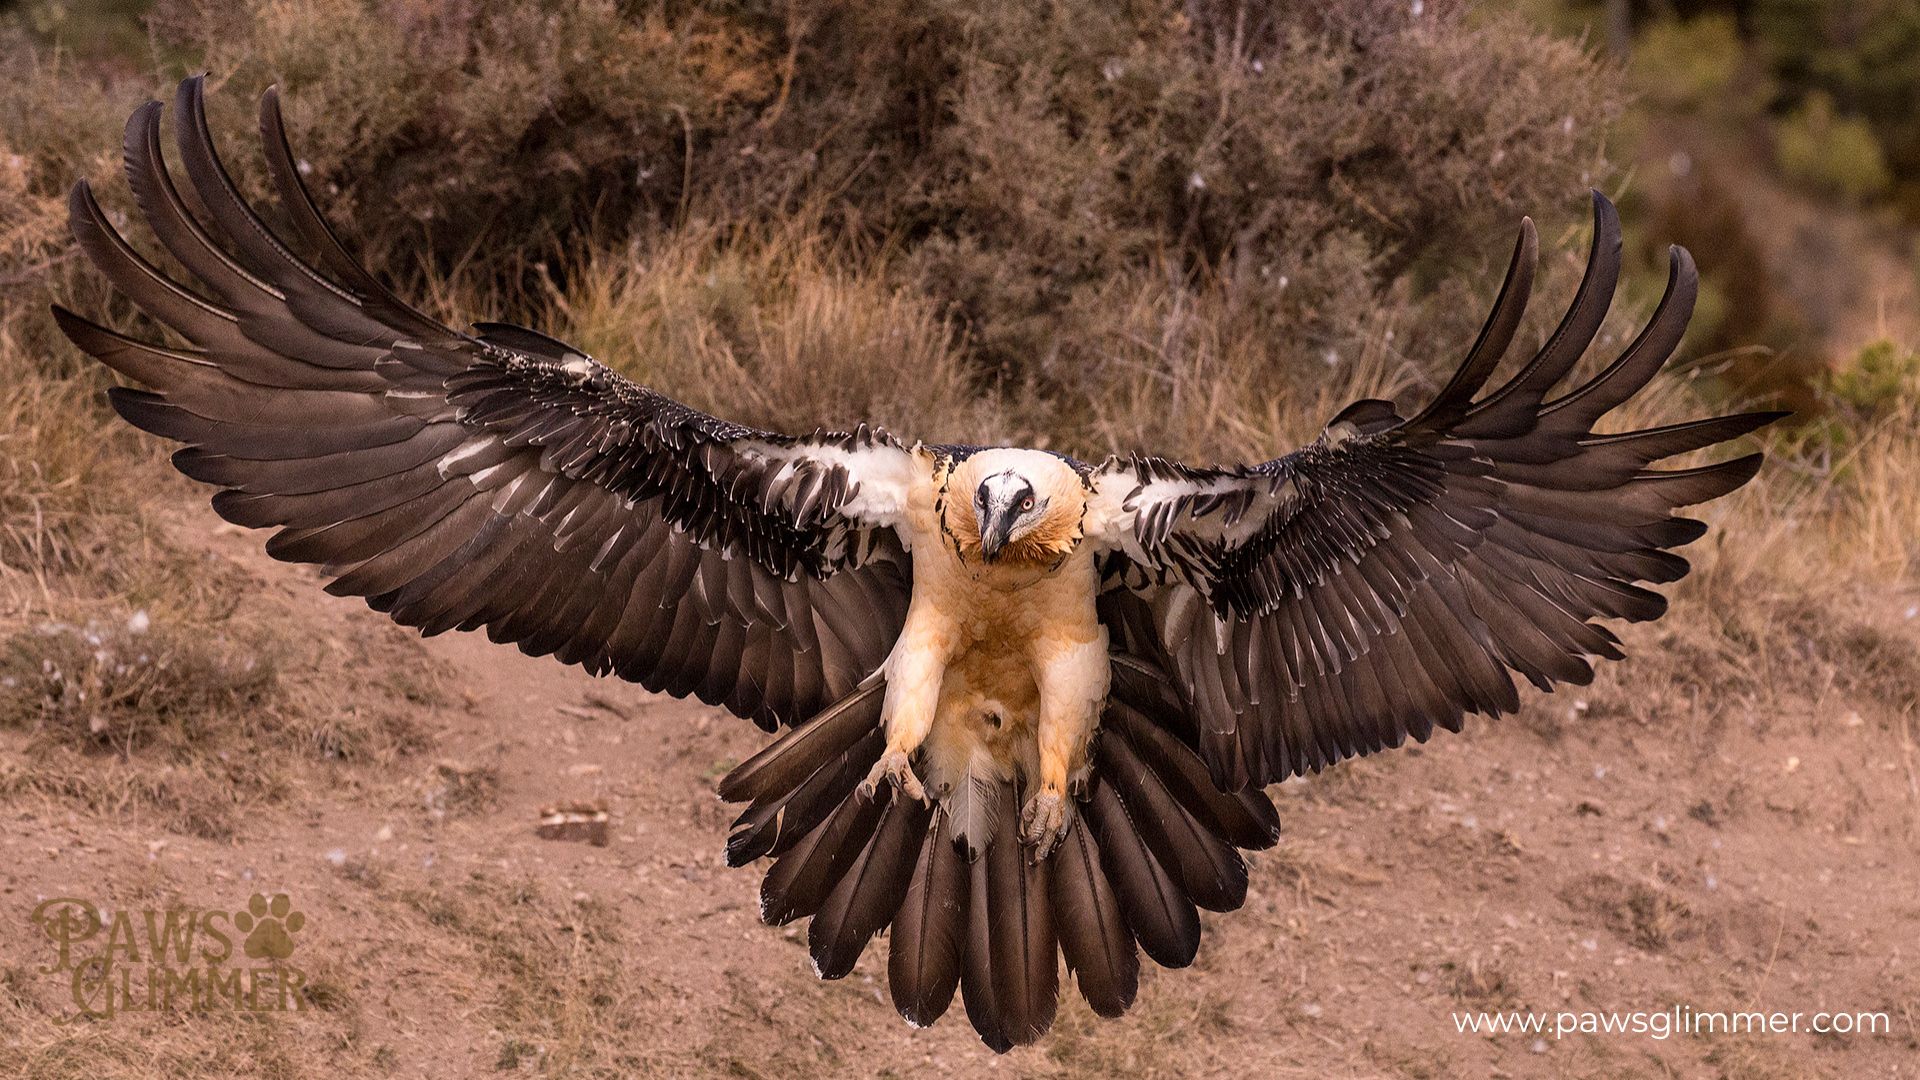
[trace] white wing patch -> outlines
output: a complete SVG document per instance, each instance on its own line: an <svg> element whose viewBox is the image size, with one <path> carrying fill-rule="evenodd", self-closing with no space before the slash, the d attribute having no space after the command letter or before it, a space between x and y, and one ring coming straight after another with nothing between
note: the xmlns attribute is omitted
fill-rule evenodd
<svg viewBox="0 0 1920 1080"><path fill-rule="evenodd" d="M1144 480L1138 472L1112 461L1095 473L1088 514L1087 535L1104 550L1120 550L1135 558L1144 558L1144 548L1158 545L1175 529L1189 536L1232 547L1252 539L1273 511L1293 494L1292 480L1271 481L1267 477L1226 474L1203 479L1173 477Z"/></svg>
<svg viewBox="0 0 1920 1080"><path fill-rule="evenodd" d="M783 464L773 483L786 479L807 462L844 469L850 481L850 494L838 509L841 516L869 527L898 528L905 519L916 470L913 454L899 446L879 444L850 448L803 443L785 446L764 442L737 443L740 452Z"/></svg>

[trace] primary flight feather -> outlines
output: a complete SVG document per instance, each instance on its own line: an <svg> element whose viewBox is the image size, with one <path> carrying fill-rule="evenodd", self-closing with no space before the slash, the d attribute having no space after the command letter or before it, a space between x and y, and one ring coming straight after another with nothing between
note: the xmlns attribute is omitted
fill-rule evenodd
<svg viewBox="0 0 1920 1080"><path fill-rule="evenodd" d="M146 388L110 390L114 408L136 426L187 444L173 459L185 474L221 488L213 506L228 521L270 529L273 556L322 566L330 586L426 633L484 628L493 640L716 705L783 734L720 783L723 797L747 804L727 844L731 864L772 857L761 895L767 922L810 917L809 948L823 978L845 976L873 935L890 926L889 987L903 1017L929 1025L961 994L974 1028L996 1051L1039 1038L1055 1016L1060 957L1097 1013L1117 1017L1135 998L1141 952L1167 967L1189 964L1200 942L1197 909L1233 910L1247 892L1242 850L1272 846L1280 829L1264 785L1519 706L1514 672L1542 689L1592 678L1591 657L1621 658L1618 639L1596 619L1655 619L1688 563L1670 552L1705 531L1674 509L1724 496L1755 475L1761 455L1671 471L1653 463L1742 436L1779 415L1759 412L1601 436L1592 427L1651 379L1677 345L1695 299L1692 261L1674 248L1667 292L1645 331L1598 376L1555 395L1601 325L1618 277L1620 233L1613 207L1595 194L1593 252L1571 309L1540 351L1506 384L1482 393L1520 325L1537 249L1528 222L1481 337L1438 397L1408 419L1380 400L1350 405L1311 446L1255 466L1202 469L1140 454L1090 464L1041 450L906 443L874 427L787 436L726 422L636 385L562 342L523 328L485 322L462 334L412 309L361 268L322 219L298 175L272 91L260 109L268 166L306 259L263 222L232 184L213 148L198 78L181 84L174 120L190 203L162 159L158 102L135 111L126 129L126 174L149 228L192 280L177 283L117 234L82 180L71 196L77 242L116 287L191 344L177 348L134 340L56 307L59 324L79 347Z"/></svg>

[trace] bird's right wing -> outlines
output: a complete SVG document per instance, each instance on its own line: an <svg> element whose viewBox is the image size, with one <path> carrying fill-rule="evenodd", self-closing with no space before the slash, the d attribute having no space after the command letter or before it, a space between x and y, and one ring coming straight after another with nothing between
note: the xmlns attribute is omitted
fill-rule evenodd
<svg viewBox="0 0 1920 1080"><path fill-rule="evenodd" d="M178 349L134 340L56 308L61 327L83 350L151 390L114 389L113 406L136 426L188 444L173 460L186 475L220 487L214 508L236 524L279 529L267 546L277 558L321 565L335 594L364 596L372 607L427 633L485 627L492 638L679 696L694 694L768 727L805 719L846 695L886 658L906 614L910 569L895 531L915 466L909 450L877 428L788 436L727 423L635 385L566 344L520 327L481 323L474 335L456 332L404 304L357 264L320 217L300 179L272 92L261 103L268 162L289 217L326 272L298 258L239 195L213 150L199 78L183 82L176 109L178 144L200 214L181 197L160 154L160 104L151 101L130 117L125 148L128 177L149 226L203 293L170 279L115 232L83 180L72 193L72 227L82 249L123 294L192 344Z"/></svg>

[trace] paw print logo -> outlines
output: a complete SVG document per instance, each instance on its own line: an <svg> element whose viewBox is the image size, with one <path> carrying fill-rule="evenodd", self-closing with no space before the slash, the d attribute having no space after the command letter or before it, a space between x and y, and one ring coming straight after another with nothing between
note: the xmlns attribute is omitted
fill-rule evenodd
<svg viewBox="0 0 1920 1080"><path fill-rule="evenodd" d="M304 914L294 910L287 894L276 894L270 901L264 895L256 893L250 898L247 909L236 913L233 919L235 927L246 936L242 947L246 956L255 959L286 960L291 954L295 946L291 936L303 927L305 920Z"/></svg>

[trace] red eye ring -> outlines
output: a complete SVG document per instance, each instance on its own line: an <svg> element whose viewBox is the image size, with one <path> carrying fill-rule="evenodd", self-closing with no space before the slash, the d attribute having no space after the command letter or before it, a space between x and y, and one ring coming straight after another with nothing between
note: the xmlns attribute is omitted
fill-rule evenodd
<svg viewBox="0 0 1920 1080"><path fill-rule="evenodd" d="M1024 512L1032 510L1034 506L1034 501L1030 496L1021 501L1020 509Z"/></svg>

